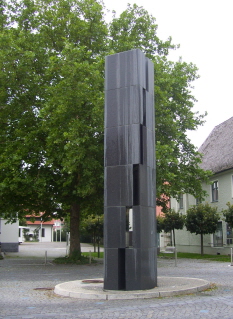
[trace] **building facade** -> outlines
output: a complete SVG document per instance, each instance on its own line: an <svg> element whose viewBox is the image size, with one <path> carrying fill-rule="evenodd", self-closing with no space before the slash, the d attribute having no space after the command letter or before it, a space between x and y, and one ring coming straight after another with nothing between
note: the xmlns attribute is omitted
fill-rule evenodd
<svg viewBox="0 0 233 319"><path fill-rule="evenodd" d="M202 145L198 151L203 154L203 157L201 167L206 170L210 170L213 174L210 178L210 184L203 184L203 190L205 190L207 194L205 201L209 203L212 207L217 207L220 217L215 234L209 234L204 236L204 252L212 254L230 254L231 248L233 248L233 240L232 229L224 220L222 211L227 209L226 203L229 202L232 206L233 202L233 117L215 127L211 133ZM181 230L176 230L176 241L178 251L198 253L200 252L201 239L199 235L192 234L185 229ZM199 203L199 200L188 194L182 194L179 200L171 199L171 208L185 215L188 208Z"/></svg>

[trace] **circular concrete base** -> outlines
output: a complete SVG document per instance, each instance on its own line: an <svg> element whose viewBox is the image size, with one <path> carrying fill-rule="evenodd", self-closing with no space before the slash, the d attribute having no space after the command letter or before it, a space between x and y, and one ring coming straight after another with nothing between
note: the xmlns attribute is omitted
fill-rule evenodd
<svg viewBox="0 0 233 319"><path fill-rule="evenodd" d="M56 294L68 297L83 299L99 299L103 300L124 299L139 299L154 298L165 297L184 294L189 294L194 293L205 290L210 288L210 283L205 280L201 279L194 278L176 277L158 277L158 287L148 290L125 291L121 291L109 290L107 291L103 289L103 279L99 278L95 279L91 279L72 281L63 283L56 285L54 291Z"/></svg>

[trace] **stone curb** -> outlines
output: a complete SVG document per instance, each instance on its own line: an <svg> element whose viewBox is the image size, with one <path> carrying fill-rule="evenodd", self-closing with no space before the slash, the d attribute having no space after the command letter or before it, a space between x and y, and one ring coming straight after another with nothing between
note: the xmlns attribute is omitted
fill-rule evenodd
<svg viewBox="0 0 233 319"><path fill-rule="evenodd" d="M87 279L88 283L83 280L72 281L59 284L55 286L54 293L60 295L67 297L82 299L106 300L133 299L145 299L167 297L178 295L191 294L199 292L210 288L211 284L207 281L202 279L181 277L158 277L158 287L148 290L126 291L107 291L103 289L103 282L94 282L103 280L99 278L90 280Z"/></svg>

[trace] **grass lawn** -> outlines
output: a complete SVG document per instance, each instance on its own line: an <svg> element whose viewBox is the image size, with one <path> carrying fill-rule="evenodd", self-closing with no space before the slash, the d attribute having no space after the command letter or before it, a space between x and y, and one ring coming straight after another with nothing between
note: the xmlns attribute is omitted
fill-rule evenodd
<svg viewBox="0 0 233 319"><path fill-rule="evenodd" d="M213 255L205 254L203 255L195 253L191 253L177 252L177 258L185 258L196 259L200 259L212 261L230 262L231 262L231 257L227 255ZM174 259L174 253L169 254L165 253L161 253L157 256L160 257L165 258L169 258L173 257Z"/></svg>
<svg viewBox="0 0 233 319"><path fill-rule="evenodd" d="M98 258L98 252L91 252L91 257L94 258ZM85 256L89 257L90 255L90 253L88 252L82 252L82 255ZM104 257L104 253L102 252L99 253L99 258L103 258Z"/></svg>
<svg viewBox="0 0 233 319"><path fill-rule="evenodd" d="M231 257L227 255L214 255L204 254L203 256L199 254L195 253L188 253L178 252L177 254L177 258L181 258L200 259L214 261L229 262L227 263L231 262ZM174 258L174 253L166 254L168 253L161 253L157 256L163 258ZM98 253L96 252L92 252L91 255L92 258L98 258ZM88 257L89 257L90 252L82 252L82 255ZM104 258L104 252L100 252L100 258Z"/></svg>

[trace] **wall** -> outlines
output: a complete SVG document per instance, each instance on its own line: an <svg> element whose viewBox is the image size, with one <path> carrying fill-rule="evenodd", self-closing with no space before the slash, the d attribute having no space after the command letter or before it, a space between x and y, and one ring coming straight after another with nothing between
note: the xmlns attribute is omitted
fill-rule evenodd
<svg viewBox="0 0 233 319"><path fill-rule="evenodd" d="M39 238L38 236L39 242L52 242L52 226L50 225L42 225L42 230L43 228L45 229L44 234L46 236L42 237L41 236L41 230L40 226L36 225L28 225L28 226L30 229L29 234L33 234L33 232L35 229L39 229Z"/></svg>
<svg viewBox="0 0 233 319"><path fill-rule="evenodd" d="M2 219L0 219L1 226L0 227L0 233L1 251L4 252L18 252L18 231L19 223L17 220L15 223L11 224L6 224L6 220Z"/></svg>

